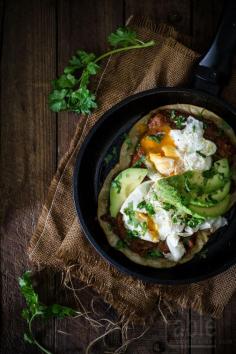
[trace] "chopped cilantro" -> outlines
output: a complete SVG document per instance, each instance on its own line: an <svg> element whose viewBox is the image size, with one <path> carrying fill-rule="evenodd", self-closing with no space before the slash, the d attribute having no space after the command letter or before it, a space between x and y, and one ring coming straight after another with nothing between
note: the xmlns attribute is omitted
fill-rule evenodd
<svg viewBox="0 0 236 354"><path fill-rule="evenodd" d="M164 202L163 203L163 209L167 211L171 209L174 209L174 205L173 207L171 204Z"/></svg>
<svg viewBox="0 0 236 354"><path fill-rule="evenodd" d="M133 221L132 220L135 215L135 211L133 209L133 202L130 202L128 205L128 207L124 209L124 213L128 216L129 220L129 221Z"/></svg>
<svg viewBox="0 0 236 354"><path fill-rule="evenodd" d="M184 127L186 119L183 115L176 115L175 109L171 111L170 119L175 123L177 128L180 129Z"/></svg>
<svg viewBox="0 0 236 354"><path fill-rule="evenodd" d="M120 181L121 175L118 175L112 182L112 187L114 187L116 189L117 193L120 193L121 189L121 185Z"/></svg>
<svg viewBox="0 0 236 354"><path fill-rule="evenodd" d="M145 161L146 159L144 155L142 156L141 157L138 161L136 161L133 166L134 167L141 167L141 166Z"/></svg>
<svg viewBox="0 0 236 354"><path fill-rule="evenodd" d="M208 179L213 177L216 173L214 168L207 170L202 172L203 177Z"/></svg>
<svg viewBox="0 0 236 354"><path fill-rule="evenodd" d="M192 228L194 228L200 225L203 221L203 219L194 217L191 217L190 219L186 221L186 225Z"/></svg>
<svg viewBox="0 0 236 354"><path fill-rule="evenodd" d="M156 135L148 135L147 137L148 139L153 141L159 144L161 142L165 135L165 133L159 132L161 133L157 133Z"/></svg>
<svg viewBox="0 0 236 354"><path fill-rule="evenodd" d="M172 218L172 222L175 224L179 223L178 222L178 219L176 215L175 214Z"/></svg>
<svg viewBox="0 0 236 354"><path fill-rule="evenodd" d="M146 222L141 222L143 223L140 223L142 235L145 235L146 231L147 233L148 226Z"/></svg>
<svg viewBox="0 0 236 354"><path fill-rule="evenodd" d="M163 256L163 255L159 250L155 249L151 250L149 250L146 255L146 258L162 258Z"/></svg>
<svg viewBox="0 0 236 354"><path fill-rule="evenodd" d="M108 153L104 159L105 164L108 165L110 161L116 158L117 156L117 148L115 147L113 147L111 153Z"/></svg>
<svg viewBox="0 0 236 354"><path fill-rule="evenodd" d="M155 213L155 211L151 203L147 203L146 201L143 201L141 202L137 205L139 209L145 209L149 215L154 215Z"/></svg>
<svg viewBox="0 0 236 354"><path fill-rule="evenodd" d="M138 231L134 230L127 230L127 239L130 240L135 239L133 238L138 238L139 236L139 235Z"/></svg>
<svg viewBox="0 0 236 354"><path fill-rule="evenodd" d="M120 239L120 240L117 241L115 248L118 250L119 250L123 249L127 247L127 245L125 241Z"/></svg>
<svg viewBox="0 0 236 354"><path fill-rule="evenodd" d="M131 149L132 145L132 142L128 134L125 133L124 136L124 140L125 138L124 142L126 143L127 148L126 149L127 151Z"/></svg>

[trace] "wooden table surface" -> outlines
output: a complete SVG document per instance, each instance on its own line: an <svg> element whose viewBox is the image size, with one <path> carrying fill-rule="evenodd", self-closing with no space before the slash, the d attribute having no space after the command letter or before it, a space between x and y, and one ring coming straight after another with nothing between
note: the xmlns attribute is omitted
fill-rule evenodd
<svg viewBox="0 0 236 354"><path fill-rule="evenodd" d="M1 215L2 219L1 236L1 353L7 354L20 353L39 353L36 349L22 340L25 324L20 315L24 303L19 293L17 279L29 266L25 251L42 203L45 198L50 181L57 167L58 161L66 151L78 120L76 116L65 113L58 115L51 113L47 106L47 96L50 89L50 81L60 73L75 50L81 48L98 53L106 49L106 36L118 26L124 24L126 19L133 13L148 15L158 22L162 21L173 25L179 30L193 37L193 44L200 52L206 48L215 30L224 0L93 0L0 0L1 113ZM167 325L160 317L142 338L130 344L127 350L129 354L174 353L199 353L203 354L218 353L230 354L236 352L236 295L226 307L222 319L214 320L209 317L201 316L191 311L182 311L168 316ZM102 333L90 327L89 323L81 319L63 321L53 320L43 324L38 322L35 327L35 333L45 346L54 353L83 353L89 342ZM62 291L59 276L46 271L41 273L38 284L44 301L60 301L66 305L69 294ZM92 290L86 289L79 294L84 305L89 306L92 298L100 315L115 319L115 315ZM98 353L113 352L121 343L121 333L115 332L94 346L89 353ZM137 325L131 332L131 336L138 336L143 329Z"/></svg>

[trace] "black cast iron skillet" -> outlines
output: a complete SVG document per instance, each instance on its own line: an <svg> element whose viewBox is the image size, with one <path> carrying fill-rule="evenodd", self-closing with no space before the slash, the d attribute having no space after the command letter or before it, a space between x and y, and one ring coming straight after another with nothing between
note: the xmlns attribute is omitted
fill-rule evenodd
<svg viewBox="0 0 236 354"><path fill-rule="evenodd" d="M205 258L196 255L190 262L167 269L156 269L139 265L131 261L120 252L110 247L96 217L97 213L97 198L105 178L110 170L118 160L119 150L124 139L124 134L129 131L133 124L151 110L163 105L181 103L186 103L203 107L217 114L229 123L236 133L236 110L231 106L218 97L221 88L226 82L230 74L231 61L236 45L236 0L228 1L219 29L213 43L205 56L201 60L195 69L192 82L192 88L158 88L146 91L127 98L107 111L88 134L78 155L74 173L74 196L75 204L82 227L87 238L101 256L123 272L149 282L168 284L175 284L196 282L221 272L236 263L236 207L232 208L227 214L228 226L222 228L212 236L206 246L207 250ZM112 159L108 165L104 161L105 157L112 152L114 147L118 150L118 155Z"/></svg>

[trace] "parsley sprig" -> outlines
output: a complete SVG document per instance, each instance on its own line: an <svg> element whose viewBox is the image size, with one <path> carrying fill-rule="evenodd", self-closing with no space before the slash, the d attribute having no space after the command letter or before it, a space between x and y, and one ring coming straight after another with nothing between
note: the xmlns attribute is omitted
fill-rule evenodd
<svg viewBox="0 0 236 354"><path fill-rule="evenodd" d="M70 60L68 66L66 66L62 75L57 79L52 82L53 89L49 95L49 107L53 112L70 111L79 114L90 115L93 109L97 108L96 94L88 88L92 76L96 75L100 69L100 62L107 57L124 51L128 51L134 49L139 49L154 46L155 42L152 40L145 42L137 38L136 32L127 28L118 28L115 32L110 34L108 38L108 42L111 48L109 51L97 57L94 53L88 53L82 50L77 50L75 54Z"/></svg>
<svg viewBox="0 0 236 354"><path fill-rule="evenodd" d="M22 317L27 321L28 327L28 331L24 335L24 340L29 343L35 345L44 353L49 354L53 354L42 346L35 338L33 334L32 325L36 318L47 319L55 317L58 318L63 319L63 318L76 315L76 311L71 308L59 305L60 304L55 304L48 306L45 305L40 302L38 295L33 288L31 276L32 276L31 271L26 271L19 279L19 285L21 293L25 299L27 307L23 309L22 313Z"/></svg>

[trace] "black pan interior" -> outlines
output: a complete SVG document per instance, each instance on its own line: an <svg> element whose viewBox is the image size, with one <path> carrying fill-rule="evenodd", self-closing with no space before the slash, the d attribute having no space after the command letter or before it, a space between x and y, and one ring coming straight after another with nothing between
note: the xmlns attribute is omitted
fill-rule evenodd
<svg viewBox="0 0 236 354"><path fill-rule="evenodd" d="M133 96L121 102L106 113L91 130L84 143L78 155L74 173L74 196L75 204L85 235L98 252L107 260L121 271L150 282L173 284L195 282L216 274L226 269L236 261L236 237L235 232L236 228L235 207L227 215L229 224L211 236L210 240L202 252L189 262L169 269L155 269L138 265L132 262L120 252L110 247L96 217L97 211L97 197L106 175L118 160L120 147L127 133L135 122L151 110L163 105L181 103L187 103L204 107L220 115L236 132L236 114L233 108L221 100L217 98L204 93L189 89L154 89Z"/></svg>

